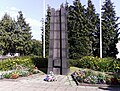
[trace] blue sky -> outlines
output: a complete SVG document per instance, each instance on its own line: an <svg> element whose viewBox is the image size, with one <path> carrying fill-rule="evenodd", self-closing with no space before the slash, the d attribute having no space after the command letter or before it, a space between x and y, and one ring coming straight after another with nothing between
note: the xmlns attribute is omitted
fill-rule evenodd
<svg viewBox="0 0 120 91"><path fill-rule="evenodd" d="M58 9L61 4L64 3L65 5L66 0L46 0L46 6L48 4L52 7ZM91 1L95 4L96 10L97 11L99 12L100 8L99 10L99 0L93 0ZM86 5L88 0L81 0L79 1L83 4L81 5ZM66 1L70 4L74 4L73 3L74 0L68 0Z"/></svg>
<svg viewBox="0 0 120 91"><path fill-rule="evenodd" d="M39 40L41 39L41 29L40 31L41 27L41 22L40 22L43 15L43 0L1 0L0 5L0 20L1 18L4 14L6 11L11 17L16 18L18 14L18 11L22 11L24 16L25 17L27 22L30 24L33 38Z"/></svg>
<svg viewBox="0 0 120 91"><path fill-rule="evenodd" d="M19 11L21 10L23 13L24 17L25 17L27 22L29 23L31 27L31 31L34 39L41 40L41 22L40 22L43 17L43 8L44 10L43 0L1 0L0 5L0 20L1 18L4 14L6 11L11 17L16 18L18 14L18 10ZM66 0L45 0L45 9L47 9L47 7L48 3L50 7L51 5L51 8L55 8L58 9L61 4L66 2ZM120 2L119 0L112 0L113 3L114 1L115 9L118 17L119 15L120 17L120 12L119 8ZM100 4L99 2L101 1L97 0L92 0L92 1L95 6L97 12L99 12L100 8ZM86 5L87 4L87 0L80 0L82 4L82 5ZM69 4L72 4L73 0L67 0ZM103 3L104 0L102 0Z"/></svg>

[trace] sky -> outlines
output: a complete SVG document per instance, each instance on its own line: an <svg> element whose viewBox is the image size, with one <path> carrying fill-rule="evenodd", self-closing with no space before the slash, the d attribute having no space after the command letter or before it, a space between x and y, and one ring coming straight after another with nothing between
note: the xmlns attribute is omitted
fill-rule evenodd
<svg viewBox="0 0 120 91"><path fill-rule="evenodd" d="M59 8L59 7L63 2L65 5L66 0L44 0L46 1L46 5L48 5L48 3L51 7L52 8L60 9ZM99 6L100 2L99 4L99 0L92 0L92 1L95 5L96 10L99 12L100 11ZM86 5L88 0L81 0L79 1L83 4L81 5ZM70 4L74 4L73 3L74 0L68 0L66 1Z"/></svg>
<svg viewBox="0 0 120 91"><path fill-rule="evenodd" d="M42 23L41 21L44 16L43 11L44 13L44 8L46 13L47 8L48 4L51 8L59 9L60 6L63 2L65 5L66 0L45 0L45 4L44 6L43 0L1 0L0 5L0 19L5 15L3 14L7 13L12 17L16 19L18 14L18 11L22 11L23 14L25 18L27 23L29 23L31 27L31 31L32 33L33 39L41 40L41 33L42 33L41 31ZM119 8L120 2L119 0L112 0L112 2L114 2L115 9L118 17L119 15L120 17L120 12ZM100 1L98 0L92 0L92 1L95 6L96 12L99 13L100 11ZM80 0L82 4L82 5L86 5L87 4L87 0ZM71 4L73 3L73 0L67 0L68 3ZM104 2L104 0L101 0L101 2Z"/></svg>
<svg viewBox="0 0 120 91"><path fill-rule="evenodd" d="M43 6L44 6L42 2L44 1L42 0L0 0L1 1L0 4L0 20L4 15L6 13L10 15L10 16L16 19L18 15L18 11L22 11L24 17L26 21L26 22L30 24L31 28L32 35L34 39L41 40L41 20L43 16Z"/></svg>
<svg viewBox="0 0 120 91"><path fill-rule="evenodd" d="M45 0L45 4L44 5L44 0L0 0L1 1L0 4L0 20L4 15L5 13L9 14L9 15L15 19L16 19L18 15L18 11L22 11L22 12L27 23L29 23L31 27L31 31L32 33L33 39L41 40L41 36L42 30L41 32L42 23L41 21L44 16L45 16L44 13L45 12L47 11L47 7L48 5L52 8L59 9L59 8L62 3L65 4L66 0ZM116 16L120 17L120 12L119 8L120 2L119 0L110 0L114 3L113 5L115 6ZM95 6L96 12L99 13L100 13L100 0L92 0L92 1ZM87 1L89 0L80 0L82 4L83 5L87 5ZM66 1L70 4L68 5L73 4L73 0L68 0ZM119 51L120 52L120 41L117 45L117 47ZM101 3L103 6L103 2L106 0L101 0L102 3ZM119 59L120 57L120 53L118 55ZM120 18L119 21L117 22L120 22Z"/></svg>

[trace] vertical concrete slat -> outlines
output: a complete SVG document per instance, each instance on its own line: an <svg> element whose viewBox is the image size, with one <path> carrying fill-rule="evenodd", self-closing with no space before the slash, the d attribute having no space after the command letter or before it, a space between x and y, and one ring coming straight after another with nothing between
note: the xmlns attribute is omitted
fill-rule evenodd
<svg viewBox="0 0 120 91"><path fill-rule="evenodd" d="M63 75L67 74L69 70L68 59L68 50L67 52L68 48L67 43L68 43L67 34L66 36L67 31L67 27L66 16L66 12L65 8L61 8L61 30L62 34L61 32L62 36L61 34L62 38L61 36L62 46L62 73Z"/></svg>
<svg viewBox="0 0 120 91"><path fill-rule="evenodd" d="M49 53L48 64L48 68L47 73L50 73L48 72L53 71L53 51L54 37L54 23L55 9L53 8L51 8L50 13L51 11L50 24L50 36L49 40L50 38L49 49Z"/></svg>

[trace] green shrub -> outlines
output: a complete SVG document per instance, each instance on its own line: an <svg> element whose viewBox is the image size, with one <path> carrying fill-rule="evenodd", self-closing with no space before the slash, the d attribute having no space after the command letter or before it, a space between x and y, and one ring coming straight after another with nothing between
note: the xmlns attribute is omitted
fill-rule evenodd
<svg viewBox="0 0 120 91"><path fill-rule="evenodd" d="M19 76L24 77L28 76L29 74L29 72L27 71L19 71Z"/></svg>
<svg viewBox="0 0 120 91"><path fill-rule="evenodd" d="M108 57L110 58L101 58L90 56L84 56L86 57L82 57L81 59L71 60L69 60L70 64L70 66L74 66L82 68L87 68L99 71L106 72L115 72L120 70L120 61L119 61L116 59Z"/></svg>
<svg viewBox="0 0 120 91"><path fill-rule="evenodd" d="M97 70L107 72L107 71L112 72L116 71L115 70L115 66L113 65L116 65L117 60L116 60L112 58L100 58L98 62L96 62L97 66Z"/></svg>
<svg viewBox="0 0 120 91"><path fill-rule="evenodd" d="M69 59L69 65L72 66L79 67L78 63L79 59L78 60L76 59L77 60L73 59Z"/></svg>
<svg viewBox="0 0 120 91"><path fill-rule="evenodd" d="M96 67L96 61L99 59L96 57L88 56L84 56L86 57L82 57L81 59L71 60L73 59L69 60L70 64L70 66L74 66L82 68L87 68L94 69L95 71Z"/></svg>
<svg viewBox="0 0 120 91"><path fill-rule="evenodd" d="M5 71L16 69L19 69L17 70L21 69L20 66L24 68L26 68L30 70L31 70L35 67L42 68L47 68L48 63L48 59L47 58L43 58L36 56L24 56L24 57L10 58L2 60L0 60L0 70Z"/></svg>
<svg viewBox="0 0 120 91"><path fill-rule="evenodd" d="M38 57L32 57L31 59L34 65L39 68L47 68L48 66L48 58L43 58L36 56Z"/></svg>
<svg viewBox="0 0 120 91"><path fill-rule="evenodd" d="M95 70L97 65L96 64L97 60L98 62L98 58L96 57L88 56L84 56L86 57L82 57L79 61L78 64L79 62L80 67L87 68L89 68Z"/></svg>
<svg viewBox="0 0 120 91"><path fill-rule="evenodd" d="M16 69L17 65L21 65L23 67L27 68L34 67L34 63L33 65L32 61L30 57L20 57L16 58L10 58L0 61L0 70L3 70L4 71Z"/></svg>
<svg viewBox="0 0 120 91"><path fill-rule="evenodd" d="M10 78L12 74L10 73L6 73L2 76L5 78L9 79Z"/></svg>

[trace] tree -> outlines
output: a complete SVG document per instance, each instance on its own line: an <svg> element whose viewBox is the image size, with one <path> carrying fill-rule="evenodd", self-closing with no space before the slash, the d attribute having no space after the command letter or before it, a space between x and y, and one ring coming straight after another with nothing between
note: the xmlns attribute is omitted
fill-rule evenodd
<svg viewBox="0 0 120 91"><path fill-rule="evenodd" d="M13 19L12 21L12 18L6 13L3 17L1 21L0 22L0 39L1 43L0 44L1 50L2 50L4 55L10 52L11 53L15 51L13 40L14 31L15 29L16 23Z"/></svg>
<svg viewBox="0 0 120 91"><path fill-rule="evenodd" d="M17 21L13 20L8 14L5 14L0 22L0 42L1 40L0 47L1 53L5 55L5 54L10 53L15 53L17 52L21 54L22 55L26 55L30 54L31 48L32 48L31 45L31 41L32 35L31 37L31 32L30 32L31 30L29 26L30 25L26 23L25 18L23 18L23 15L21 11L20 10L19 15L17 19Z"/></svg>
<svg viewBox="0 0 120 91"><path fill-rule="evenodd" d="M32 41L32 47L31 54L38 56L42 56L42 43L39 41L34 39L30 40Z"/></svg>
<svg viewBox="0 0 120 91"><path fill-rule="evenodd" d="M117 17L116 16L116 15L113 4L111 1L112 0L105 0L104 5L102 7L102 12L103 10L102 15L102 37L103 41L102 39L103 43L102 41L103 45L102 43L103 49L103 57L112 57L116 58L116 54L118 54L118 49L117 51L116 45L118 42L118 38L119 34L118 32L119 28L118 27L119 23L117 23L117 22L119 18Z"/></svg>
<svg viewBox="0 0 120 91"><path fill-rule="evenodd" d="M50 7L48 6L46 19L45 24L45 43L46 47L45 45L46 49L45 51L46 53L46 58L49 54L49 41L50 29Z"/></svg>
<svg viewBox="0 0 120 91"><path fill-rule="evenodd" d="M99 41L99 14L96 14L95 8L91 0L88 0L88 4L87 11L86 15L88 20L88 25L87 23L88 27L88 31L89 30L88 34L90 43L90 48L91 46L90 51L90 55L93 56L99 56L99 44L100 46Z"/></svg>
<svg viewBox="0 0 120 91"><path fill-rule="evenodd" d="M88 25L87 26L88 20L86 14L86 9L82 5L79 0L75 0L73 3L73 5L70 5L68 11L68 19L67 23L68 27L68 35L69 51L69 57L73 59L80 58L84 56L90 55L90 48L91 50L89 39L89 35L88 37L89 32Z"/></svg>
<svg viewBox="0 0 120 91"><path fill-rule="evenodd" d="M19 13L19 16L17 18L17 27L18 37L19 35L18 39L19 43L18 41L19 45L18 43L19 47L18 45L17 50L21 55L26 55L30 54L31 48L32 48L31 43L31 37L32 39L31 32L30 33L31 29L29 25L30 24L27 24L24 17L23 16L22 12L21 11L17 12Z"/></svg>

